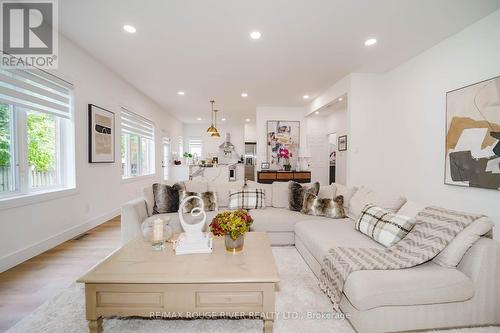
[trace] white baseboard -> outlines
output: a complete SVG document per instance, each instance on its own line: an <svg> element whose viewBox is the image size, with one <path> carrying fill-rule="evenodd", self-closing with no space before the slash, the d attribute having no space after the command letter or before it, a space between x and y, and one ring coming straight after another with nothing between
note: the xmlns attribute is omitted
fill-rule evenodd
<svg viewBox="0 0 500 333"><path fill-rule="evenodd" d="M5 271L21 263L54 247L79 235L113 218L120 214L120 209L116 209L108 213L101 215L79 225L73 227L46 239L0 258L0 273Z"/></svg>

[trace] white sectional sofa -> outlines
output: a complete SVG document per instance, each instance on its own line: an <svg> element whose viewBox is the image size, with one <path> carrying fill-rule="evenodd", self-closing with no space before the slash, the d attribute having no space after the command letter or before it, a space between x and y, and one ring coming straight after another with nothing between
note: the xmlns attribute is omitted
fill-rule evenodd
<svg viewBox="0 0 500 333"><path fill-rule="evenodd" d="M412 268L399 270L370 270L353 272L346 281L340 306L343 312L349 314L349 321L358 332L387 332L490 325L500 325L500 244L487 237L481 237L465 254L456 267L443 267L432 261ZM272 245L294 245L315 274L319 276L322 259L331 247L338 246L361 247L383 247L377 242L355 230L352 213L361 204L357 195L350 201L356 189L336 184L321 188L320 196L344 195L346 208L351 217L343 219L334 219L305 215L288 209L287 183L275 183L271 185L252 183L248 186L263 188L266 193L266 209L250 211L254 219L252 230L267 232ZM122 241L126 242L140 233L140 225L151 213L153 200L151 188L145 188L143 198L129 202L122 207ZM383 195L372 192L369 199L386 208L392 208L404 215L415 215L424 206L398 197ZM221 210L223 211L229 189L241 189L242 183L223 184L208 184L186 182L187 191L217 191ZM171 213L171 224L176 231L181 231L177 213ZM208 222L218 212L207 212Z"/></svg>

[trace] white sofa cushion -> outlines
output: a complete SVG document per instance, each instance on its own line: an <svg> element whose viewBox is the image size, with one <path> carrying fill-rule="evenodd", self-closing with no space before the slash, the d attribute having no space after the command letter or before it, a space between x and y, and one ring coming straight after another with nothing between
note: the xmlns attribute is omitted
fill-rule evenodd
<svg viewBox="0 0 500 333"><path fill-rule="evenodd" d="M394 213L398 211L402 207L406 201L406 198L400 196L384 194L373 191L366 187L362 186L363 187L359 188L353 196L350 202L349 213L349 217L354 219L358 219L364 207L368 204L373 204L377 206L388 210Z"/></svg>
<svg viewBox="0 0 500 333"><path fill-rule="evenodd" d="M208 182L192 181L184 181L184 183L186 191L191 192L197 192L201 193L209 191L208 190Z"/></svg>
<svg viewBox="0 0 500 333"><path fill-rule="evenodd" d="M264 184L249 180L248 182L247 180L247 185L249 189L263 189L265 193L265 203L266 207L270 207L273 206L273 188L272 184Z"/></svg>
<svg viewBox="0 0 500 333"><path fill-rule="evenodd" d="M356 271L350 274L344 285L344 294L355 308L362 311L384 306L404 306L445 303L464 301L471 298L474 294L474 287L472 282L465 274L458 270L441 267L433 262L429 262L418 266L407 269L391 270L372 270Z"/></svg>
<svg viewBox="0 0 500 333"><path fill-rule="evenodd" d="M469 248L482 236L488 233L493 228L494 224L488 217L481 217L472 223L459 233L433 260L436 263L444 267L452 268L458 265Z"/></svg>
<svg viewBox="0 0 500 333"><path fill-rule="evenodd" d="M336 196L342 195L344 198L344 208L348 211L350 204L351 199L358 189L357 187L351 187L336 183L332 184L335 186L336 190ZM321 187L320 190L321 192Z"/></svg>
<svg viewBox="0 0 500 333"><path fill-rule="evenodd" d="M235 181L237 182L219 183L208 183L208 191L216 192L218 200L218 207L228 207L229 203L229 195L230 191L237 191L242 189L244 184L243 181Z"/></svg>
<svg viewBox="0 0 500 333"><path fill-rule="evenodd" d="M337 189L334 183L330 185L326 185L324 186L322 185L320 186L320 190L318 194L318 198L323 198L334 199L336 196ZM345 199L344 197L344 201L345 203Z"/></svg>
<svg viewBox="0 0 500 333"><path fill-rule="evenodd" d="M429 206L429 205L413 201L407 201L400 209L397 213L401 215L407 216L413 218L421 211L425 208Z"/></svg>
<svg viewBox="0 0 500 333"><path fill-rule="evenodd" d="M289 195L288 182L273 182L272 185L273 194L272 195L272 206L276 208L287 208L288 210L289 204Z"/></svg>
<svg viewBox="0 0 500 333"><path fill-rule="evenodd" d="M293 232L295 224L301 221L314 219L318 219L318 217L304 215L295 211L291 211L287 209L270 207L266 207L265 209L253 209L249 211L254 221L251 227L251 231L282 232Z"/></svg>

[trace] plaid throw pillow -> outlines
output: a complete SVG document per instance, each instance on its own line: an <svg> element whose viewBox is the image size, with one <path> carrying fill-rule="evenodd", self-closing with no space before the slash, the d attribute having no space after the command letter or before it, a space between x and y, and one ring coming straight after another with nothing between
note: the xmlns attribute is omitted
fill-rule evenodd
<svg viewBox="0 0 500 333"><path fill-rule="evenodd" d="M363 209L359 218L355 224L355 229L368 236L384 246L389 247L394 245L406 236L416 223L415 219L405 216L395 214L388 210L376 206L372 204L367 204Z"/></svg>
<svg viewBox="0 0 500 333"><path fill-rule="evenodd" d="M264 190L260 189L246 189L246 188L240 191L230 191L229 200L229 209L258 209L265 208L265 194Z"/></svg>

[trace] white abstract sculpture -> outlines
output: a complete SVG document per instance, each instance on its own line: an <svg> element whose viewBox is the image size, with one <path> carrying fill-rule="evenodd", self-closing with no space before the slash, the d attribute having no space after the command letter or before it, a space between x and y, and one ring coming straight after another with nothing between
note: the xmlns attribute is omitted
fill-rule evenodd
<svg viewBox="0 0 500 333"><path fill-rule="evenodd" d="M175 251L176 255L187 254L208 253L212 253L212 239L209 234L210 233L203 232L206 224L206 214L204 210L204 203L201 197L195 196L189 196L181 201L178 212L181 225L184 231L175 243ZM202 216L202 220L195 223L187 223L184 219L182 212L184 207L189 200L198 200L201 205L192 209L190 213L195 218L201 215Z"/></svg>

